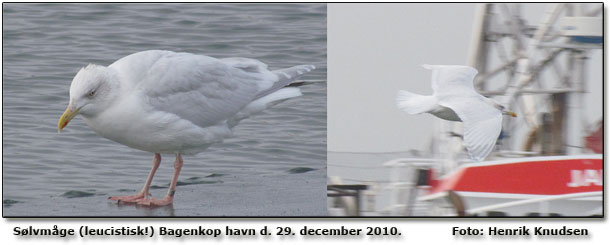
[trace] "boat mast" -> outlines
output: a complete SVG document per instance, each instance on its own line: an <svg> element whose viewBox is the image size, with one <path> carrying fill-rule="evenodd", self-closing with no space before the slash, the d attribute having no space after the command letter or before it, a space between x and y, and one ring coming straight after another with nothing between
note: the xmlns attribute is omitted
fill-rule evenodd
<svg viewBox="0 0 610 245"><path fill-rule="evenodd" d="M583 97L585 92L588 50L601 48L602 33L601 20L602 5L588 12L584 7L596 5L569 4L559 3L551 6L542 17L538 25L529 27L521 14L521 7L527 7L527 4L479 4L476 9L469 55L467 63L480 71L475 80L475 88L483 95L492 97L520 115L517 119L503 120L503 137L499 149L505 153L520 149L522 153L549 155L576 154L582 153L583 149L584 122Z"/></svg>

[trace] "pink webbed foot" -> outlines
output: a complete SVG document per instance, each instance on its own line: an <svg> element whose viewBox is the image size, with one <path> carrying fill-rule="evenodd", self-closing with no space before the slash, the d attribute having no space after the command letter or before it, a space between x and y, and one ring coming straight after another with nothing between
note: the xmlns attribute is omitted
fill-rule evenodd
<svg viewBox="0 0 610 245"><path fill-rule="evenodd" d="M153 206L162 206L171 205L173 202L173 197L169 196L166 196L162 199L149 198L141 199L136 202L138 205Z"/></svg>
<svg viewBox="0 0 610 245"><path fill-rule="evenodd" d="M112 196L107 199L111 200L115 200L119 202L118 203L124 202L127 203L136 203L139 201L146 199L146 198L148 194L142 193L138 193L140 194L125 196Z"/></svg>

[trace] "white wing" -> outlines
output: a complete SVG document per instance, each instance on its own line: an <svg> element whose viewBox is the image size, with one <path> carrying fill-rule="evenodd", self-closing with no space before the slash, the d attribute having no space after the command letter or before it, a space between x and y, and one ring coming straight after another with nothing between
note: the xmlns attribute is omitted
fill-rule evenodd
<svg viewBox="0 0 610 245"><path fill-rule="evenodd" d="M459 116L463 123L464 131L464 144L471 158L476 161L482 161L492 150L501 131L502 125L502 113L497 109L484 101L481 95L478 94L470 96L464 96L446 97L439 102L440 105L450 108Z"/></svg>
<svg viewBox="0 0 610 245"><path fill-rule="evenodd" d="M124 58L127 62L117 61L112 66L119 67L127 73L132 72L137 69L137 75L129 79L134 87L141 91L147 99L147 103L157 110L170 113L201 127L211 126L230 118L251 102L260 91L270 88L277 80L277 76L258 63L248 60L251 63L238 62L226 63L214 58L205 56L185 53L177 53L166 51L145 51ZM126 70L121 64L129 64L130 68ZM137 60L146 60L147 64L143 64Z"/></svg>
<svg viewBox="0 0 610 245"><path fill-rule="evenodd" d="M478 72L474 68L466 66L450 66L424 65L424 68L432 70L432 87L440 105L450 108L459 116L463 123L464 129L464 144L471 158L476 161L482 161L492 151L496 141L501 131L502 123L502 115L500 111L488 102L486 98L476 92L473 87L473 82L474 78Z"/></svg>
<svg viewBox="0 0 610 245"><path fill-rule="evenodd" d="M250 73L256 73L264 75L264 80L273 81L272 85L265 83L260 84L261 89L255 97L257 99L273 93L291 84L306 73L307 73L315 69L315 66L311 65L302 65L271 71L267 69L267 65L257 60L245 58L224 58L219 60L229 65L243 70Z"/></svg>
<svg viewBox="0 0 610 245"><path fill-rule="evenodd" d="M460 95L476 93L473 87L473 80L477 73L477 70L471 67L465 66L456 66L434 65L423 65L423 67L432 71L432 87L435 96L450 96L458 94Z"/></svg>

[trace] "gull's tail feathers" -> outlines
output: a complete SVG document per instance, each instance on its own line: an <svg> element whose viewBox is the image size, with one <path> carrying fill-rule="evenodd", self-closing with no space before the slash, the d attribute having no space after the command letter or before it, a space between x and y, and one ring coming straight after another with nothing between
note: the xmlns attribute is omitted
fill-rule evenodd
<svg viewBox="0 0 610 245"><path fill-rule="evenodd" d="M430 111L436 105L434 97L421 95L402 90L397 93L396 101L398 108L410 114L418 114Z"/></svg>
<svg viewBox="0 0 610 245"><path fill-rule="evenodd" d="M278 79L270 88L257 94L251 103L250 103L236 114L232 119L228 120L228 123L231 127L235 125L240 121L252 115L260 112L288 99L303 95L299 87L307 82L301 81L297 81L302 75L315 69L315 66L311 65L301 65L292 67L273 71L271 72L276 75Z"/></svg>
<svg viewBox="0 0 610 245"><path fill-rule="evenodd" d="M278 90L272 93L257 99L253 101L237 113L232 119L228 120L229 127L233 127L240 121L251 116L252 115L260 112L288 99L303 95L300 89L296 87L286 87Z"/></svg>
<svg viewBox="0 0 610 245"><path fill-rule="evenodd" d="M258 99L268 95L285 87L287 87L294 83L297 83L296 86L300 86L299 81L298 84L296 80L305 74L315 69L315 66L311 65L299 65L293 67L282 69L271 71L278 77L278 81L273 84L271 88L261 92L254 99Z"/></svg>

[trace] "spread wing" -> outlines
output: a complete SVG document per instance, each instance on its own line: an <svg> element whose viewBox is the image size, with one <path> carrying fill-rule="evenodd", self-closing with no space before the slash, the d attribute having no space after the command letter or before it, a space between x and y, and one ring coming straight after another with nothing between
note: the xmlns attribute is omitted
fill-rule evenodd
<svg viewBox="0 0 610 245"><path fill-rule="evenodd" d="M474 78L478 72L477 70L471 67L465 66L434 65L433 65L423 65L423 67L432 71L432 87L435 96L439 97L446 96L450 96L456 94L469 94L476 93L473 87L473 82Z"/></svg>
<svg viewBox="0 0 610 245"><path fill-rule="evenodd" d="M462 66L424 65L424 68L432 70L432 87L440 105L450 108L459 116L463 123L464 131L464 144L471 158L476 161L482 161L492 151L496 141L501 131L502 125L502 112L496 108L484 97L476 92L473 87L473 81L478 71L472 67Z"/></svg>
<svg viewBox="0 0 610 245"><path fill-rule="evenodd" d="M478 94L474 96L447 97L438 102L441 105L450 108L459 116L463 123L464 133L464 144L470 157L476 161L481 161L485 159L487 155L491 152L501 131L502 125L502 112L483 100L486 99Z"/></svg>

